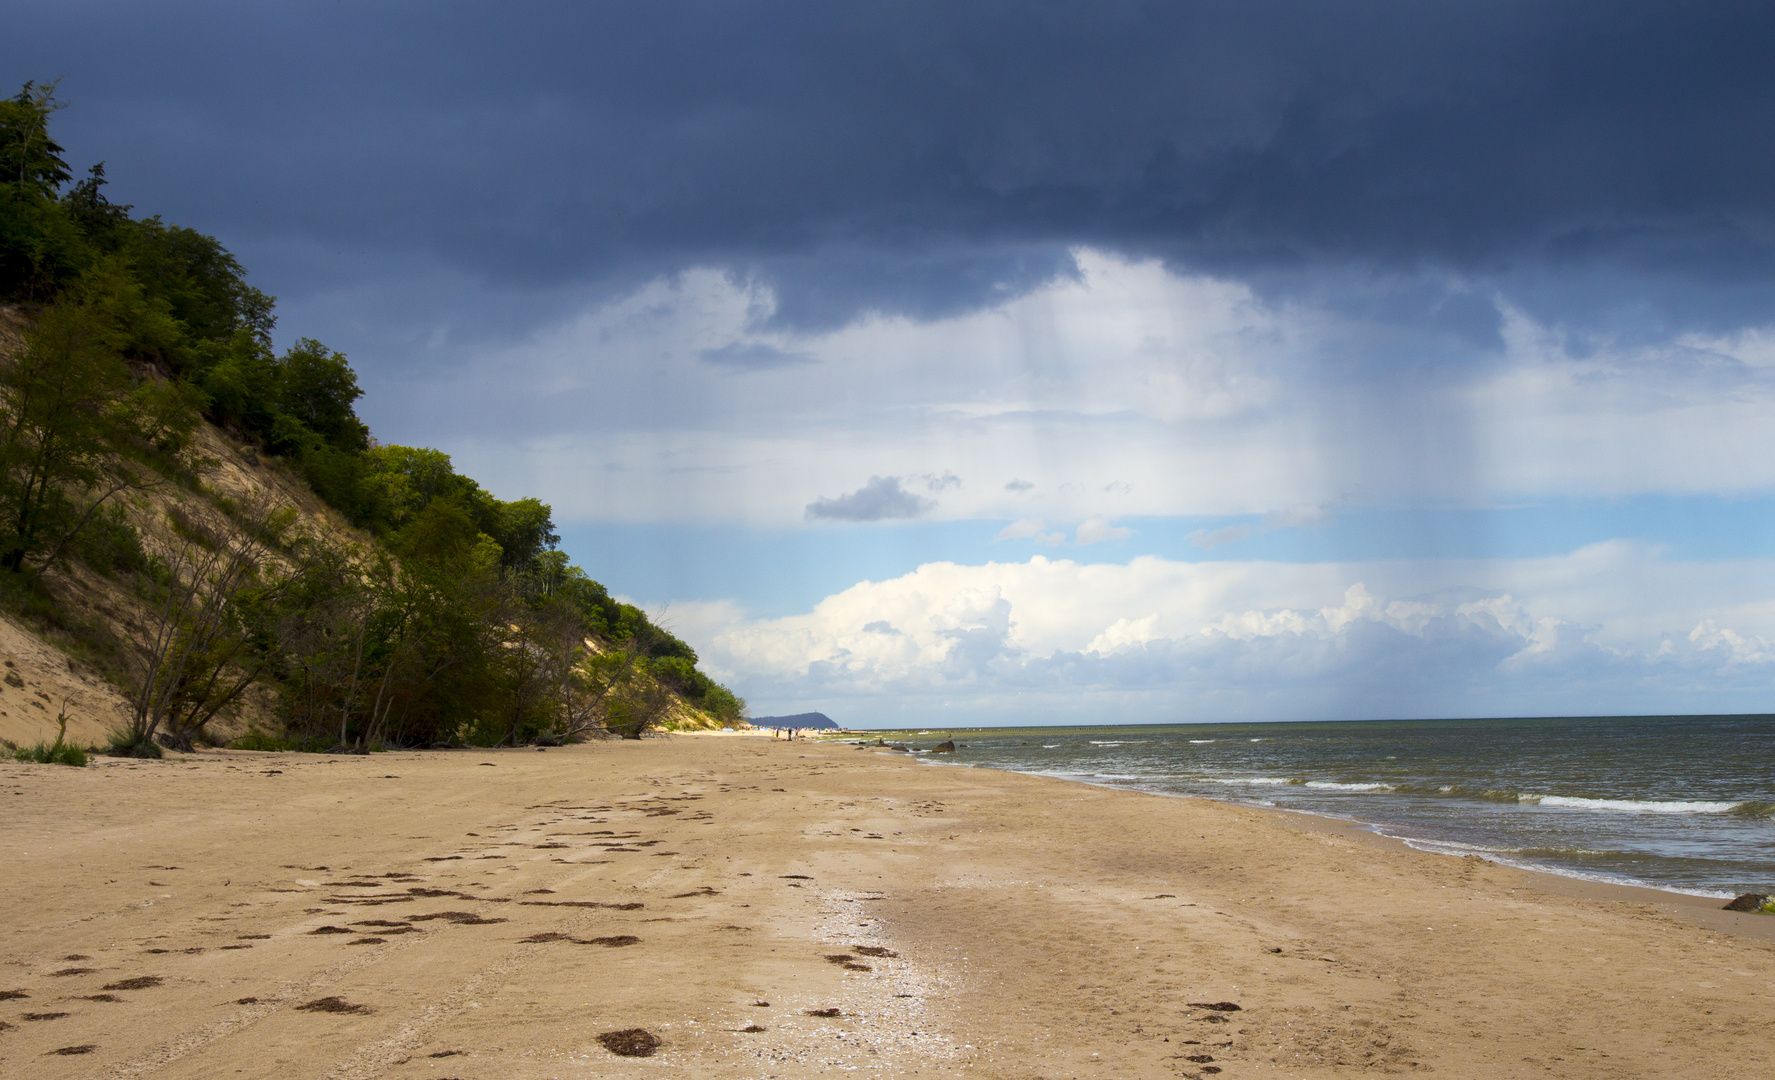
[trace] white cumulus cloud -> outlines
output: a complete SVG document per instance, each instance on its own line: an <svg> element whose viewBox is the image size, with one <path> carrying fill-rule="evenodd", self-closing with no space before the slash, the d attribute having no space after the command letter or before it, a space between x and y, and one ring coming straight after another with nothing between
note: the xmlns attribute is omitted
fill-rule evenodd
<svg viewBox="0 0 1775 1080"><path fill-rule="evenodd" d="M1642 544L1608 543L1544 559L1341 564L1189 563L1142 556L1120 565L1045 559L971 566L933 562L895 579L857 584L794 616L753 620L730 604L676 607L677 628L739 692L774 709L810 705L857 723L898 723L911 710L935 710L949 723L1094 718L1155 721L1505 714L1530 709L1573 713L1640 712L1673 706L1741 711L1769 707L1775 683L1775 560L1746 561L1726 566L1668 561Z"/></svg>

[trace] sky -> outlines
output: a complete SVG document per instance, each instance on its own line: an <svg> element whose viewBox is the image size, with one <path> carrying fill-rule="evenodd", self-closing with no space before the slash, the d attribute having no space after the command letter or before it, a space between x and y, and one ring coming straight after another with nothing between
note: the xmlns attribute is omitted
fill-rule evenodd
<svg viewBox="0 0 1775 1080"><path fill-rule="evenodd" d="M499 496L545 498L577 563L674 629L760 716L820 710L853 727L1763 711L1775 709L1775 128L1775 7L1755 3L1532 2L795 2L219 4L12 0L0 60L10 83L60 78L56 133L77 170L103 159L113 199L218 236L279 301L279 344L310 335L349 355L367 392L359 409L381 441L438 447Z"/></svg>

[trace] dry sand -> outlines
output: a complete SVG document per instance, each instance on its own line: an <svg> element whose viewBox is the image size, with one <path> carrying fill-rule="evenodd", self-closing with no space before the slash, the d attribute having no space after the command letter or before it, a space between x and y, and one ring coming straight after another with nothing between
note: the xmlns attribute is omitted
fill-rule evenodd
<svg viewBox="0 0 1775 1080"><path fill-rule="evenodd" d="M465 751L344 757L217 752L153 763L102 762L86 769L1 764L0 1075L8 1077L796 1077L854 1072L884 1077L1344 1076L1424 1072L1460 1077L1769 1077L1775 1056L1775 918L1717 913L1654 893L1615 899L1491 864L1398 850L1316 821L1198 801L1145 796L984 770L937 768L841 744L680 737L552 750ZM616 1057L597 1036L641 1027L660 1040L653 1057Z"/></svg>

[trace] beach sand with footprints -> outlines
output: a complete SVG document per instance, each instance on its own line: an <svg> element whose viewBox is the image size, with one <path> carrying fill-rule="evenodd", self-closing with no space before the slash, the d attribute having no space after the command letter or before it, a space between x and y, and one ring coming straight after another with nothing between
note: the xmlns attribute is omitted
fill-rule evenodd
<svg viewBox="0 0 1775 1080"><path fill-rule="evenodd" d="M794 1077L1317 1077L1426 1073L1465 1077L1764 1077L1775 1058L1775 917L1717 912L1713 903L1564 883L1482 862L1415 853L1318 820L979 770L934 767L856 746L748 738L677 737L556 749L377 754L366 757L210 752L158 762L100 761L87 769L0 764L0 1075L11 1077L301 1078Z"/></svg>

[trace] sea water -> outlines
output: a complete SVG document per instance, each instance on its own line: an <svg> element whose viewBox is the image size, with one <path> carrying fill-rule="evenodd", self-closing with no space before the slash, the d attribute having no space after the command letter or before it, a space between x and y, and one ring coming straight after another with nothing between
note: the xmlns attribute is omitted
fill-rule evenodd
<svg viewBox="0 0 1775 1080"><path fill-rule="evenodd" d="M921 750L950 735L963 747L925 760L1046 775L1115 787L1280 808L1357 821L1419 849L1453 855L1476 854L1499 862L1574 876L1717 896L1775 889L1775 716L1641 717L1389 721L954 730L901 736Z"/></svg>

